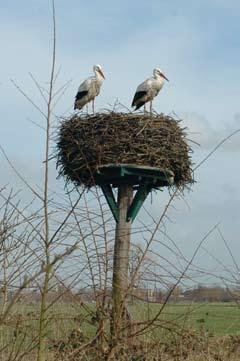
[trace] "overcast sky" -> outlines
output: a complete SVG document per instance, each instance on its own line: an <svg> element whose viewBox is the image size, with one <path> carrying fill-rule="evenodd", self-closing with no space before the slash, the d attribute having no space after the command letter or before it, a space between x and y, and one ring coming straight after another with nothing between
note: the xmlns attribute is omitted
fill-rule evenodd
<svg viewBox="0 0 240 361"><path fill-rule="evenodd" d="M170 80L162 90L158 98L154 102L154 108L159 112L170 113L174 111L183 121L183 126L188 126L190 138L200 143L200 147L194 146L193 160L196 164L202 159L223 139L240 127L239 85L240 81L240 2L235 0L206 0L192 1L142 0L102 1L56 0L57 31L57 67L61 69L56 87L61 87L66 81L73 81L56 108L56 115L70 115L76 90L80 82L90 75L94 64L101 64L107 77L96 103L98 109L109 107L117 100L129 107L137 85L152 73L153 68L159 66ZM44 126L44 120L22 96L11 82L12 78L40 106L45 107L29 75L29 71L45 87L49 79L51 58L51 9L49 0L35 1L0 2L0 32L1 54L0 83L1 105L1 124L0 143L16 166L33 185L42 183L40 163L43 159L44 135L41 129L32 124L29 119ZM181 200L170 213L172 224L168 224L168 231L185 253L190 256L197 243L214 224L218 223L234 254L240 261L240 218L239 213L240 191L240 132L228 141L206 162L195 173L196 183L186 198L187 204ZM232 264L220 237L214 233L204 245L226 264ZM7 183L17 188L21 186L2 155L0 161L1 169L0 186ZM160 205L165 203L169 194L165 191L146 203L150 211L157 217ZM213 260L202 251L198 257L198 262L211 268ZM54 162L51 166L52 183L59 191L64 192L61 182L55 182L56 175Z"/></svg>

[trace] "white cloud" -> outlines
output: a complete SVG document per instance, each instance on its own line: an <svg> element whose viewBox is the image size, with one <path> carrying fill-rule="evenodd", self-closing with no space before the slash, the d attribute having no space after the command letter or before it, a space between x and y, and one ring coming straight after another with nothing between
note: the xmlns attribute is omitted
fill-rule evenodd
<svg viewBox="0 0 240 361"><path fill-rule="evenodd" d="M184 112L178 115L183 119L183 124L187 126L189 135L188 138L194 141L200 145L201 149L211 150L215 147L222 141L236 131L237 133L230 138L220 147L219 151L235 151L240 152L240 126L239 115L237 114L233 117L230 118L228 122L223 122L218 124L212 123L204 116L200 114L192 112ZM198 151L198 147L192 146L197 151Z"/></svg>

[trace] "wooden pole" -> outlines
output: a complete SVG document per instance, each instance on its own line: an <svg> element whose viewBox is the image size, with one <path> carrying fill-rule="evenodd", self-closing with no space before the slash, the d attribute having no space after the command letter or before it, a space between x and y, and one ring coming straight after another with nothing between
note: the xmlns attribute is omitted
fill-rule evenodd
<svg viewBox="0 0 240 361"><path fill-rule="evenodd" d="M121 330L126 324L126 307L125 302L128 285L129 254L131 230L131 221L127 221L127 213L133 197L133 187L129 185L121 185L118 189L118 198L119 220L116 225L115 240L113 263L112 299L113 302L111 331L112 339L117 339L121 334Z"/></svg>

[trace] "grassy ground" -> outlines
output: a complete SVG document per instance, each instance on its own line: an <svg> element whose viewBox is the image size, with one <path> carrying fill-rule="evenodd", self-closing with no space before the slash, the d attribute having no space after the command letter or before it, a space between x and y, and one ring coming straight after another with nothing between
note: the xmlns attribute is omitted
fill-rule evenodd
<svg viewBox="0 0 240 361"><path fill-rule="evenodd" d="M221 336L231 334L240 334L240 308L234 303L204 303L202 304L196 303L190 304L170 304L165 307L160 318L161 320L172 321L175 323L179 324L180 327L189 328L197 330L204 328L213 335ZM140 319L144 316L144 318L151 318L154 314L158 312L161 305L157 304L151 304L150 306L146 305L142 305L134 306L132 310L136 317Z"/></svg>
<svg viewBox="0 0 240 361"><path fill-rule="evenodd" d="M196 303L192 304L170 304L165 307L158 320L158 327L155 327L141 338L147 343L153 343L158 346L161 353L166 349L170 360L187 360L186 355L193 353L198 361L197 354L202 352L211 354L213 350L223 347L222 358L217 354L220 361L236 360L240 360L240 310L235 304L227 303L211 303L199 304ZM98 324L95 319L95 308L94 304L87 305L87 309L83 309L80 305L62 304L59 303L50 309L49 316L49 324L47 336L49 349L50 349L49 360L52 359L52 348L54 344L64 348L69 342L69 340L85 343L95 335ZM18 353L19 348L25 350L29 353L32 346L37 343L38 325L37 315L38 311L38 305L16 305L11 315L6 321L4 325L0 326L0 349L6 345L14 350L13 355ZM138 303L129 307L130 312L133 316L133 320L144 321L150 319L160 310L162 304L150 304ZM174 333L166 331L168 328L176 330L181 337L176 338ZM178 350L175 354L171 354L172 350ZM169 344L169 349L162 345ZM216 359L209 356L209 360ZM177 353L181 350L181 356ZM235 348L237 351L237 356L235 353ZM204 358L199 358L199 360L204 360ZM26 355L24 359L28 360Z"/></svg>

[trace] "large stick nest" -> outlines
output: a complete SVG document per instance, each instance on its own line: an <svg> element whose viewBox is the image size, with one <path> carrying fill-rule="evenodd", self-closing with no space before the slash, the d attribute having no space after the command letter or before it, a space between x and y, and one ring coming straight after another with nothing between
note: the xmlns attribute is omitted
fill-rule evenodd
<svg viewBox="0 0 240 361"><path fill-rule="evenodd" d="M127 164L159 168L163 171L174 173L174 186L183 186L192 182L191 160L190 155L191 149L187 143L185 129L180 128L180 122L169 116L163 114L157 115L145 115L111 112L92 115L75 115L62 121L59 128L57 143L57 165L59 172L59 176L63 176L67 183L71 181L78 186L83 185L90 187L97 183L94 175L101 166L112 164L116 165Z"/></svg>

